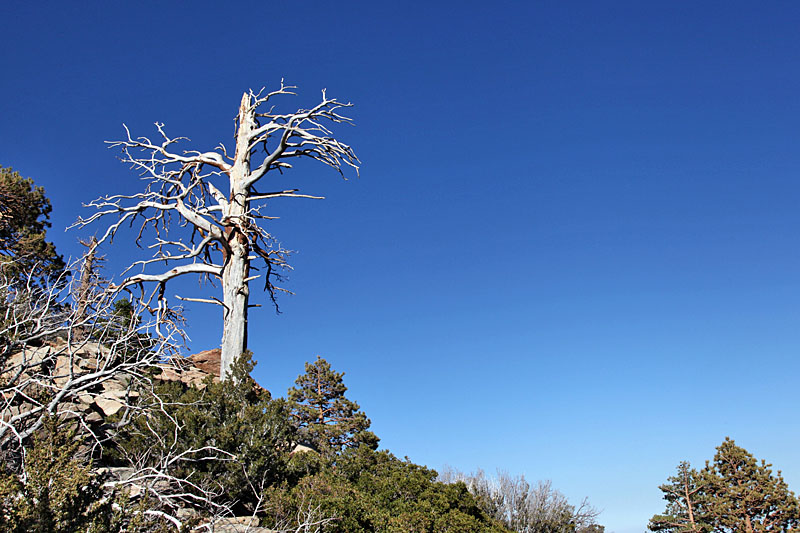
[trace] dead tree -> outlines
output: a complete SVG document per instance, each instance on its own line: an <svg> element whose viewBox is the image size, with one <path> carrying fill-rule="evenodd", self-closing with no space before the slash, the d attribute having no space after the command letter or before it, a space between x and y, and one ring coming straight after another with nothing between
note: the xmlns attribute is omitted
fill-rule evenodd
<svg viewBox="0 0 800 533"><path fill-rule="evenodd" d="M96 252L97 242L96 237L92 237L90 242L80 241L81 244L88 248L81 265L80 276L80 280L75 291L74 298L76 306L76 313L75 320L79 323L85 322L89 316L92 300L94 295L102 290L100 286L99 279L97 274L98 266L98 262L102 261L103 257L98 257ZM76 330L75 335L80 337L81 333L80 330Z"/></svg>
<svg viewBox="0 0 800 533"><path fill-rule="evenodd" d="M512 476L506 472L498 471L496 478L488 477L480 468L476 473L467 474L448 468L440 473L439 480L445 483L464 482L470 493L476 497L479 506L489 515L501 522L510 530L523 533L546 531L591 531L601 527L595 522L600 512L592 507L586 498L577 506L569 503L566 497L559 491L553 488L551 481L540 481L535 485L531 485L523 475Z"/></svg>
<svg viewBox="0 0 800 533"><path fill-rule="evenodd" d="M313 108L288 114L277 114L271 103L276 96L294 94L293 88L282 84L279 89L269 93L249 91L243 95L236 120L235 147L232 157L222 143L215 151L177 151L177 144L188 139L168 137L161 123L155 123L160 137L156 142L144 137L133 138L128 130L126 139L108 143L122 150L122 160L139 172L148 185L138 194L105 196L88 204L98 210L91 217L77 221L77 227L101 220L113 219L98 240L100 244L112 240L121 226L134 225L139 230L135 242L153 250L153 257L135 262L128 268L115 290L136 290L139 298L160 318L171 313L166 291L167 282L182 276L193 275L221 284L222 297L175 297L181 300L215 303L223 307L221 371L223 379L228 375L232 362L247 348L247 320L251 281L261 277L274 304L281 269L287 268L287 253L264 227L264 221L273 218L263 212L266 200L283 197L320 198L298 193L297 189L270 191L260 188L268 172L281 172L292 167L293 160L305 158L316 160L335 169L344 177L344 170L350 166L357 174L359 161L350 147L334 138L326 123L352 123L338 111L350 106L322 94L322 101Z"/></svg>

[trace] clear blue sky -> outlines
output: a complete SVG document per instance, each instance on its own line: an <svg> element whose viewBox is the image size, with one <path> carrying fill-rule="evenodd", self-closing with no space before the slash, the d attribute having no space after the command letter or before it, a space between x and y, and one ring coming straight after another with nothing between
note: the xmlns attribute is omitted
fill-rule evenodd
<svg viewBox="0 0 800 533"><path fill-rule="evenodd" d="M253 313L250 344L259 362L255 376L276 395L283 395L306 362L321 354L345 374L351 397L362 405L386 448L436 469L447 463L462 470L502 468L535 479L549 479L575 502L587 495L611 533L641 532L650 516L664 508L657 488L683 459L701 465L726 436L782 469L791 487L800 491L797 412L800 333L800 180L800 6L795 2L680 2L327 2L226 4L220 2L2 3L0 49L0 162L44 185L54 205L52 238L63 253L76 254L78 234L61 230L78 216L81 203L106 193L134 190L139 182L102 142L122 137L124 121L135 134L150 135L157 120L204 151L232 139L233 118L242 90L276 85L282 77L301 88L300 96L284 101L286 111L315 104L323 87L335 98L352 101L356 127L336 130L363 160L362 178L343 181L323 167L304 166L283 181L325 201L286 200L271 207L282 218L268 227L290 249L298 250L280 317L266 307ZM217 311L201 307L189 309L191 350L218 346L221 329ZM132 257L121 243L108 251L110 271Z"/></svg>

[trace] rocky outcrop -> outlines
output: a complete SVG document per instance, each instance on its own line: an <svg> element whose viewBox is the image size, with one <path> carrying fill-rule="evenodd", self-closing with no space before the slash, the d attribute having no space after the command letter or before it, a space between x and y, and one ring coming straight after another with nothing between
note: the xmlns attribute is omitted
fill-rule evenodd
<svg viewBox="0 0 800 533"><path fill-rule="evenodd" d="M80 417L90 424L102 422L104 418L118 413L132 399L137 397L139 393L131 388L131 375L122 370L99 378L90 388L76 381L105 370L118 363L116 355L103 345L92 342L70 344L64 339L57 339L45 345L28 347L10 355L0 368L0 383L27 383L24 395L19 394L19 390L12 387L0 391L4 401L0 417L4 422L34 406L23 398L36 395L37 390L71 389L75 391L65 396L57 411L67 418ZM165 381L176 381L202 388L209 378L214 382L219 382L220 366L220 349L212 349L187 357L176 357L157 365L156 378Z"/></svg>
<svg viewBox="0 0 800 533"><path fill-rule="evenodd" d="M88 423L100 422L104 416L114 415L132 398L138 397L138 392L130 389L131 376L122 372L112 373L106 372L115 362L115 355L102 345L90 341L72 345L62 338L38 347L28 347L11 355L5 360L0 373L0 382L7 386L1 391L5 404L0 416L6 421L17 414L26 412L34 406L28 400L40 396L46 398L52 395L52 391L68 391L59 405L58 412L68 418L80 417Z"/></svg>
<svg viewBox="0 0 800 533"><path fill-rule="evenodd" d="M164 381L178 381L201 388L205 386L206 379L210 376L213 382L219 382L220 374L221 349L216 349L208 350L183 358L175 358L171 360L169 364L162 365L162 372L157 377Z"/></svg>
<svg viewBox="0 0 800 533"><path fill-rule="evenodd" d="M188 358L196 368L208 374L218 377L220 376L221 358L221 349L217 348L211 350L207 350L190 356Z"/></svg>

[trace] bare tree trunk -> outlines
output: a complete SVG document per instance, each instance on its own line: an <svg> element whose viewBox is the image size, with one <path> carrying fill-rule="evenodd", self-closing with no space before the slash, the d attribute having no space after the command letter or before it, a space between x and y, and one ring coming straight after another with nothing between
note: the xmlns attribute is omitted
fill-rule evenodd
<svg viewBox="0 0 800 533"><path fill-rule="evenodd" d="M84 326L88 316L90 301L92 298L92 291L97 288L95 267L96 255L97 239L93 236L89 242L80 242L89 249L85 257L81 266L81 274L79 283L75 297L77 306L75 322L77 325L74 329L74 334L77 340L83 340L86 336L88 327Z"/></svg>
<svg viewBox="0 0 800 533"><path fill-rule="evenodd" d="M234 361L247 349L247 316L249 301L249 288L248 284L250 247L247 236L246 217L250 208L247 181L250 176L250 143L252 132L256 127L255 110L251 105L249 93L244 93L240 104L234 163L229 172L230 180L230 194L228 206L226 235L229 248L222 272L222 281L224 312L224 321L221 351L221 380L228 379Z"/></svg>
<svg viewBox="0 0 800 533"><path fill-rule="evenodd" d="M239 245L232 246L232 252L224 269L222 282L223 288L224 320L221 354L221 379L228 379L233 362L247 349L247 315L249 295L249 288L246 280L248 268L246 243L235 243Z"/></svg>

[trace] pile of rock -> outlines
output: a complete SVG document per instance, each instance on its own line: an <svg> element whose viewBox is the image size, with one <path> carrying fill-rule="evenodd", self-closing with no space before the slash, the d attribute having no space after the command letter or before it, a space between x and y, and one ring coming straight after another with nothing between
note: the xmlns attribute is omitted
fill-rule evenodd
<svg viewBox="0 0 800 533"><path fill-rule="evenodd" d="M58 407L58 412L69 418L80 416L86 423L99 423L106 417L116 414L133 398L139 393L131 388L131 374L121 371L101 376L107 370L118 364L119 355L114 353L106 346L93 342L70 343L60 338L40 346L30 346L10 355L0 367L0 394L3 400L3 408L0 416L4 422L32 408L33 404L24 400L45 391L50 395L54 392L67 391ZM164 381L177 381L203 388L209 376L213 382L219 382L220 368L220 349L213 349L184 358L175 358L157 365L155 377Z"/></svg>

